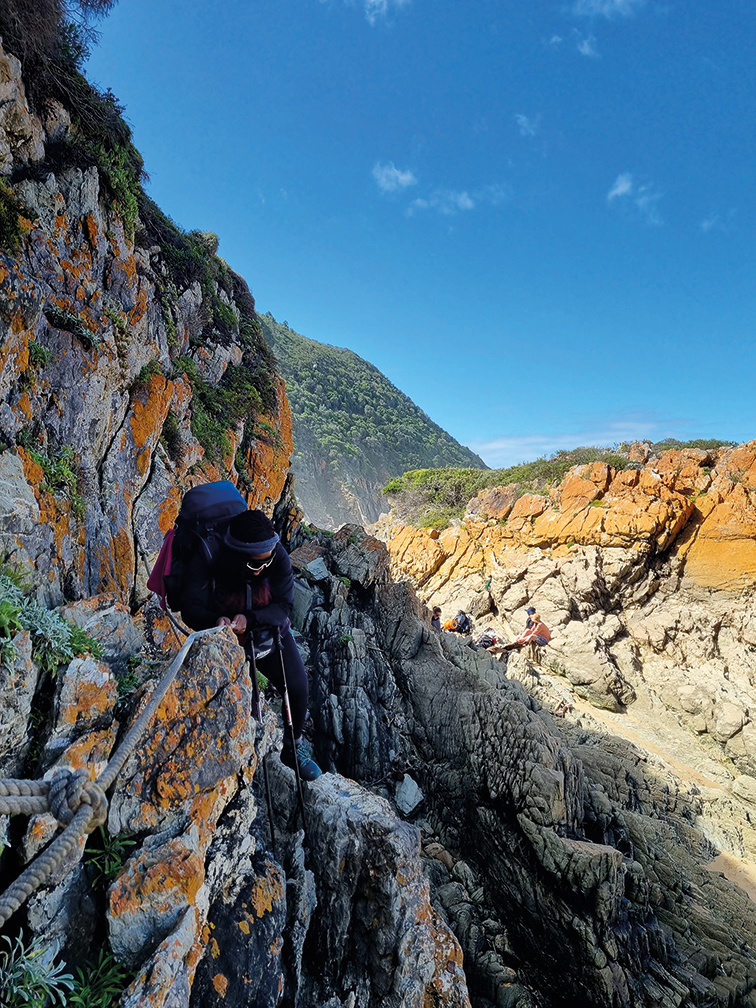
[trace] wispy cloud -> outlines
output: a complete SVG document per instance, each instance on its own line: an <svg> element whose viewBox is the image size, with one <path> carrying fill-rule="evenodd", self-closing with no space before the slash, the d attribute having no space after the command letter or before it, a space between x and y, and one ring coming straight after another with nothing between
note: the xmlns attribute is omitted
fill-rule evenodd
<svg viewBox="0 0 756 1008"><path fill-rule="evenodd" d="M610 201L617 197L628 195L632 192L633 186L632 174L625 173L618 176L613 186L609 192L607 198Z"/></svg>
<svg viewBox="0 0 756 1008"><path fill-rule="evenodd" d="M522 136L536 136L540 131L540 114L531 119L522 114L516 114L515 118Z"/></svg>
<svg viewBox="0 0 756 1008"><path fill-rule="evenodd" d="M443 189L438 189L427 198L419 198L412 201L407 212L411 217L418 210L433 209L444 215L452 215L465 210L473 210L476 204L467 191L459 191Z"/></svg>
<svg viewBox="0 0 756 1008"><path fill-rule="evenodd" d="M596 58L600 55L597 48L597 39L592 35L582 36L579 32L575 32L576 40L576 45L578 52L585 56Z"/></svg>
<svg viewBox="0 0 756 1008"><path fill-rule="evenodd" d="M562 434L537 433L516 437L500 437L487 442L470 443L470 447L481 456L488 465L494 467L504 467L580 446L610 447L621 443L642 440L659 441L667 437L683 439L691 436L688 421L663 419L642 414L632 414L614 419L607 418L593 426Z"/></svg>
<svg viewBox="0 0 756 1008"><path fill-rule="evenodd" d="M500 184L493 184L471 191L465 190L461 191L442 188L436 189L427 197L413 200L406 211L408 216L414 216L418 211L433 210L443 215L451 216L461 212L473 210L480 204L498 205L505 201L509 198L510 192L507 186Z"/></svg>
<svg viewBox="0 0 756 1008"><path fill-rule="evenodd" d="M607 201L611 204L614 200L623 205L627 205L635 207L637 211L649 225L657 226L663 223L658 211L658 204L662 194L650 185L646 184L636 184L631 173L622 173L617 178L607 194Z"/></svg>
<svg viewBox="0 0 756 1008"><path fill-rule="evenodd" d="M731 209L723 216L719 213L713 213L703 220L700 225L701 230L705 233L715 231L727 233L732 229L733 221L735 214L735 210Z"/></svg>
<svg viewBox="0 0 756 1008"><path fill-rule="evenodd" d="M645 5L646 0L576 0L572 7L572 13L579 16L602 16L609 19L617 17L629 17L633 15Z"/></svg>
<svg viewBox="0 0 756 1008"><path fill-rule="evenodd" d="M363 0L363 4L366 17L371 26L376 24L379 20L387 18L392 8L400 8L408 4L411 0Z"/></svg>
<svg viewBox="0 0 756 1008"><path fill-rule="evenodd" d="M400 170L391 162L384 164L377 162L372 170L372 175L381 191L386 192L395 192L417 184L417 180L411 170Z"/></svg>

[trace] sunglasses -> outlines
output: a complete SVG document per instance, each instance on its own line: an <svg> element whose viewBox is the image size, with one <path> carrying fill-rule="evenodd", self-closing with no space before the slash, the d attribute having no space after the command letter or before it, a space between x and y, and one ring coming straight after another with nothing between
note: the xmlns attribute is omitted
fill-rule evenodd
<svg viewBox="0 0 756 1008"><path fill-rule="evenodd" d="M246 566L249 571L255 574L259 574L260 573L272 564L274 557L272 556L266 560L260 561L250 561L246 563Z"/></svg>

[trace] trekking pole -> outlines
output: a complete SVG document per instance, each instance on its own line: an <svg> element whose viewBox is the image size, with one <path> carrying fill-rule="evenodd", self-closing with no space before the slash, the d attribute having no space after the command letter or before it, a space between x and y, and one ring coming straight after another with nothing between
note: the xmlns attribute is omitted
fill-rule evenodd
<svg viewBox="0 0 756 1008"><path fill-rule="evenodd" d="M276 647L278 651L280 661L283 690L282 694L284 719L289 730L292 746L294 768L298 798L298 802L301 814L303 827L306 833L306 827L303 792L299 764L297 756L297 748L290 705L280 628L276 626L274 630Z"/></svg>
<svg viewBox="0 0 756 1008"><path fill-rule="evenodd" d="M255 652L250 633L250 639L245 649L251 666L253 689L253 715L259 724L261 720L261 703ZM271 852L274 859L276 855L275 850L275 841L273 809L267 762L267 753L261 757L269 823L269 829L271 841Z"/></svg>

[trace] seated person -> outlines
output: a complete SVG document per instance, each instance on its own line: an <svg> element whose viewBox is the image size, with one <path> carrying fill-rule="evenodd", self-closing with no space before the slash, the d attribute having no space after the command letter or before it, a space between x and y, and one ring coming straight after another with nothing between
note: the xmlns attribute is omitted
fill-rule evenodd
<svg viewBox="0 0 756 1008"><path fill-rule="evenodd" d="M504 646L504 650L518 650L527 644L534 643L540 646L545 646L551 639L551 635L547 626L543 623L539 614L535 612L532 617L532 625L522 633L512 642Z"/></svg>

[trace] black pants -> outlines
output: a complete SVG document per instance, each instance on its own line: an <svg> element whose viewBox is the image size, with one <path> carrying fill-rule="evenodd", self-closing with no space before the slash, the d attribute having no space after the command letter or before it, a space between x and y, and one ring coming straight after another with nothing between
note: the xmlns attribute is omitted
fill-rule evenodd
<svg viewBox="0 0 756 1008"><path fill-rule="evenodd" d="M309 686L307 675L299 651L290 632L286 631L281 638L291 712L295 739L301 737L308 706ZM273 685L283 697L283 680L280 655L275 648L271 654L257 660L257 668ZM289 742L288 730L284 724L284 736L285 744Z"/></svg>

